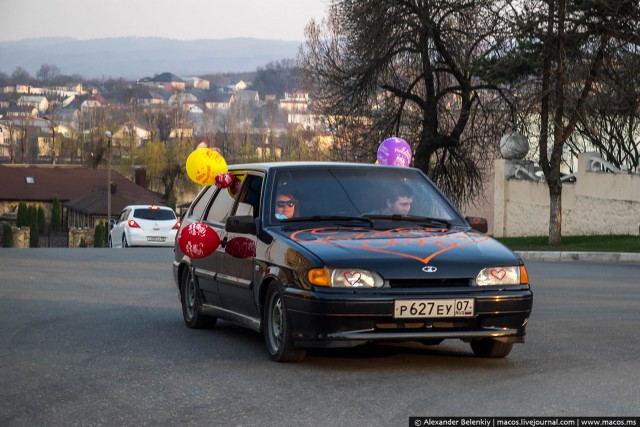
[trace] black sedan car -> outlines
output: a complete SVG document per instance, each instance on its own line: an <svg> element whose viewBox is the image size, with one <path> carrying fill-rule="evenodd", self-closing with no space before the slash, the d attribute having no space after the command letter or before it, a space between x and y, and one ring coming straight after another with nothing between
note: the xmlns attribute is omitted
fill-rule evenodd
<svg viewBox="0 0 640 427"><path fill-rule="evenodd" d="M173 270L185 323L190 328L212 327L218 318L230 320L264 334L267 351L274 361L300 361L311 347L348 347L375 341L417 341L431 346L449 338L469 342L474 354L481 357L506 357L514 344L523 342L533 300L527 271L522 261L510 250L485 234L487 221L463 217L424 174L416 169L364 164L288 162L230 166L236 182L230 188L204 187L183 217L181 229L197 221L216 230L221 243L209 257L188 257L176 243Z"/></svg>

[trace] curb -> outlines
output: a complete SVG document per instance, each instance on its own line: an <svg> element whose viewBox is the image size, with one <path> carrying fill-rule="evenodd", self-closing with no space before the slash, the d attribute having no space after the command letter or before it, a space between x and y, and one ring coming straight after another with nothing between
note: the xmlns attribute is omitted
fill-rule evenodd
<svg viewBox="0 0 640 427"><path fill-rule="evenodd" d="M581 252L559 251L555 252L537 251L514 251L517 255L525 261L564 262L580 262L603 263L639 264L640 264L640 253L601 252Z"/></svg>

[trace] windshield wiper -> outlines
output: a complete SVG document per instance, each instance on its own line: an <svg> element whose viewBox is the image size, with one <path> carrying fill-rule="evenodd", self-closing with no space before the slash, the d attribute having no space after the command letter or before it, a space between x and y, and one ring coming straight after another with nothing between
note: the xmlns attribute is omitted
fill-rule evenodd
<svg viewBox="0 0 640 427"><path fill-rule="evenodd" d="M373 228L374 224L373 220L367 216L352 216L330 215L316 215L308 217L300 217L285 219L281 221L288 223L294 222L313 221L317 222L330 221L355 221L366 222Z"/></svg>
<svg viewBox="0 0 640 427"><path fill-rule="evenodd" d="M395 221L404 221L415 222L423 224L445 226L443 227L449 228L453 225L451 222L444 219L435 218L418 216L405 216L397 214L389 215L379 215L375 214L373 215L365 215L365 217L372 219L385 219Z"/></svg>

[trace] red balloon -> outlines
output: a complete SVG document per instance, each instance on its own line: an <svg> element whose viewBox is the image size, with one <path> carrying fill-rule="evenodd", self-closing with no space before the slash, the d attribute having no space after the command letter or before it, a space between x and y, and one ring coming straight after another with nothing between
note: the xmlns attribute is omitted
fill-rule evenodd
<svg viewBox="0 0 640 427"><path fill-rule="evenodd" d="M230 186L228 190L231 196L233 197L237 194L241 187L242 183L242 182L239 178L235 177L234 178L233 182Z"/></svg>
<svg viewBox="0 0 640 427"><path fill-rule="evenodd" d="M254 241L250 239L243 237L235 237L230 239L227 243L225 247L225 252L236 258L251 258L256 256L256 246Z"/></svg>
<svg viewBox="0 0 640 427"><path fill-rule="evenodd" d="M179 247L183 253L191 258L203 258L209 256L217 249L220 244L220 239L216 231L208 225L201 222L194 222L184 227L180 232L178 239L178 243Z"/></svg>
<svg viewBox="0 0 640 427"><path fill-rule="evenodd" d="M215 185L219 188L223 189L227 188L232 185L232 184L234 180L234 176L230 173L221 173L215 176Z"/></svg>

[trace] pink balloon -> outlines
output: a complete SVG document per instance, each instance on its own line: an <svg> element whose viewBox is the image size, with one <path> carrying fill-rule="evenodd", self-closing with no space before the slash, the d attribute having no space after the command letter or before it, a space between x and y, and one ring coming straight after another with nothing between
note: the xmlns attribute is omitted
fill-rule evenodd
<svg viewBox="0 0 640 427"><path fill-rule="evenodd" d="M405 140L395 137L384 140L380 145L377 154L378 163L382 165L388 165L406 167L410 165L413 154L410 146Z"/></svg>
<svg viewBox="0 0 640 427"><path fill-rule="evenodd" d="M184 254L194 259L206 257L210 255L217 249L220 244L220 239L216 231L205 223L199 222L194 222L182 228L178 237L178 243L179 247Z"/></svg>

